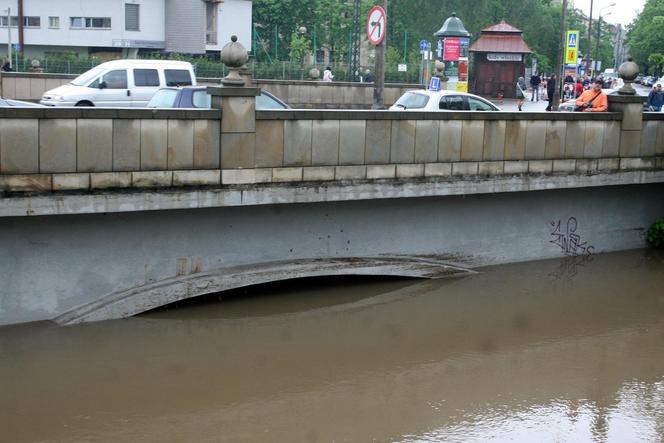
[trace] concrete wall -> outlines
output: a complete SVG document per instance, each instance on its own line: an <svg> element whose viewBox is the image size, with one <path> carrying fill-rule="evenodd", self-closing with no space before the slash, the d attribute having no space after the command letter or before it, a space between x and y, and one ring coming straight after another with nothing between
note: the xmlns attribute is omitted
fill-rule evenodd
<svg viewBox="0 0 664 443"><path fill-rule="evenodd" d="M301 259L414 255L429 255L459 266L469 267L523 260L581 255L643 247L643 232L664 209L662 200L663 184L641 186L628 186L495 194L308 204L281 204L187 210L44 217L0 217L0 283L0 324L50 319L97 300L116 301L123 298L139 311L171 301L215 291L210 281L233 272L234 267L246 264L259 271L262 264L274 261L296 262ZM559 235L567 235L570 222L574 233L579 236L578 247L562 249ZM102 309L96 319L108 318L109 312Z"/></svg>

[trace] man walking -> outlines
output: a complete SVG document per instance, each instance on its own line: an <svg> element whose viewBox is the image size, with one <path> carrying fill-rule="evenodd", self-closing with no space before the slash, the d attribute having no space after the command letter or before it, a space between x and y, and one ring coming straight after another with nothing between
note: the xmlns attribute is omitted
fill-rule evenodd
<svg viewBox="0 0 664 443"><path fill-rule="evenodd" d="M556 75L552 74L548 80L547 83L547 93L548 105L546 109L546 111L552 111L552 107L554 95L556 87Z"/></svg>
<svg viewBox="0 0 664 443"><path fill-rule="evenodd" d="M648 96L647 102L649 111L656 112L661 112L662 108L664 104L664 94L662 91L662 85L658 83L651 91Z"/></svg>
<svg viewBox="0 0 664 443"><path fill-rule="evenodd" d="M531 76L530 81L531 89L532 87L531 101L539 101L539 88L541 81L541 77L537 74L535 74Z"/></svg>

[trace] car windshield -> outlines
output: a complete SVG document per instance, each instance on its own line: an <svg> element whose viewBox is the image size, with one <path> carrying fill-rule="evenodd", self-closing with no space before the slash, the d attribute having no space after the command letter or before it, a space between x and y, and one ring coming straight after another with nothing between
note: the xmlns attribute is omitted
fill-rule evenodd
<svg viewBox="0 0 664 443"><path fill-rule="evenodd" d="M173 108L175 105L175 100L178 94L178 90L172 89L161 89L156 92L148 103L147 107L160 108Z"/></svg>
<svg viewBox="0 0 664 443"><path fill-rule="evenodd" d="M256 109L264 110L279 109L286 109L288 108L272 97L262 92L259 96L256 97Z"/></svg>
<svg viewBox="0 0 664 443"><path fill-rule="evenodd" d="M395 104L396 106L400 106L406 109L420 109L425 107L429 100L429 97L426 95L414 92L406 92Z"/></svg>
<svg viewBox="0 0 664 443"><path fill-rule="evenodd" d="M83 86L92 80L100 75L106 68L96 67L82 74L70 82L71 85L78 86Z"/></svg>

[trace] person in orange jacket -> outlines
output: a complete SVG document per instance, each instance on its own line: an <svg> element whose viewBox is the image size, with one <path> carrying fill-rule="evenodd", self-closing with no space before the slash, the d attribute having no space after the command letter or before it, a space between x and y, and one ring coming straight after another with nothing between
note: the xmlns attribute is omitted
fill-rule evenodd
<svg viewBox="0 0 664 443"><path fill-rule="evenodd" d="M606 112L608 109L608 97L602 90L602 80L595 80L591 89L584 91L582 95L576 100L577 111L582 112Z"/></svg>

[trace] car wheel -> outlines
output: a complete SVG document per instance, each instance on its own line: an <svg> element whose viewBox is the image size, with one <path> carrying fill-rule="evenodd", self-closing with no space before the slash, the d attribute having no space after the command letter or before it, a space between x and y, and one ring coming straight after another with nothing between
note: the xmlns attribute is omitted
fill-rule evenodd
<svg viewBox="0 0 664 443"><path fill-rule="evenodd" d="M93 103L92 103L88 101L81 101L75 104L76 107L92 107L94 106Z"/></svg>

